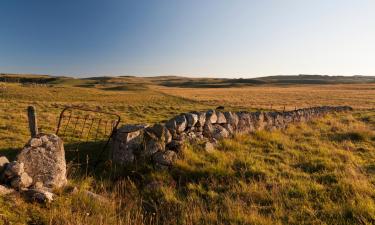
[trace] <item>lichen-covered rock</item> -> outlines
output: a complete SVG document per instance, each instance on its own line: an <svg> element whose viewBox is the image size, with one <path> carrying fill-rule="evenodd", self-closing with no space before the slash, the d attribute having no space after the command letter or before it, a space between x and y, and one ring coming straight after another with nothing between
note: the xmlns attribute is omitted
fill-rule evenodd
<svg viewBox="0 0 375 225"><path fill-rule="evenodd" d="M34 182L41 181L45 187L60 187L64 186L67 182L66 173L66 168L65 153L64 149L63 142L59 137L54 134L46 135L48 134L39 134L36 138L40 139L42 143L41 146L38 141L31 141L25 146L17 157L17 160L20 164L23 163L25 172L32 178ZM31 146L31 143L38 143L37 147Z"/></svg>
<svg viewBox="0 0 375 225"><path fill-rule="evenodd" d="M145 124L136 124L134 125L126 125L118 129L117 130L114 136L112 146L113 162L125 165L134 162L135 158L135 154L141 150L144 129L149 126Z"/></svg>

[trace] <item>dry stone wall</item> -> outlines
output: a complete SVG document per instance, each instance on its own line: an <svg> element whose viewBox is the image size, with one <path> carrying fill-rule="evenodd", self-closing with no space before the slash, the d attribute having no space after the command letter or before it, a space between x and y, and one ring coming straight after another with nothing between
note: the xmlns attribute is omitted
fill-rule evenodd
<svg viewBox="0 0 375 225"><path fill-rule="evenodd" d="M152 162L156 167L166 168L172 165L173 161L177 158L177 154L181 151L183 145L186 141L205 140L211 148L213 146L209 143L216 143L219 139L228 138L237 133L250 133L259 130L264 130L285 129L290 123L304 122L324 115L331 112L339 112L352 110L352 108L347 106L340 106L336 107L328 106L322 106L283 112L226 112L211 110L204 112L191 112L182 114L175 117L164 123L160 123L149 126L144 124L130 125L126 125L118 129L114 137L112 145L113 161L117 163L125 165L139 163Z"/></svg>

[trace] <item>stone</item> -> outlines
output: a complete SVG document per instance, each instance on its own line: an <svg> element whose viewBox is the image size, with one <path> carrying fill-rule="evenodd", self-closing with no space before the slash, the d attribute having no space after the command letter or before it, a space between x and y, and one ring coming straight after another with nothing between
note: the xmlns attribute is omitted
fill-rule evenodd
<svg viewBox="0 0 375 225"><path fill-rule="evenodd" d="M15 190L2 185L0 185L0 196L4 196L15 192Z"/></svg>
<svg viewBox="0 0 375 225"><path fill-rule="evenodd" d="M9 163L8 163L5 169L3 174L5 179L8 180L13 179L11 178L16 177L22 175L24 172L24 164L16 161L14 161Z"/></svg>
<svg viewBox="0 0 375 225"><path fill-rule="evenodd" d="M185 130L187 126L187 121L185 116L184 115L180 115L176 117L175 116L176 126L176 132L179 134L185 131Z"/></svg>
<svg viewBox="0 0 375 225"><path fill-rule="evenodd" d="M227 123L227 121L225 117L224 113L218 111L217 113L216 111L217 119L216 123L223 124Z"/></svg>
<svg viewBox="0 0 375 225"><path fill-rule="evenodd" d="M17 157L17 160L20 164L23 163L25 172L32 178L34 182L42 182L44 186L54 188L58 188L63 186L67 183L66 172L66 167L65 154L63 142L59 137L54 134L39 134L38 138L43 140L43 145L48 143L47 147L40 146L38 147L34 147L27 145L22 149L20 153Z"/></svg>
<svg viewBox="0 0 375 225"><path fill-rule="evenodd" d="M195 125L196 127L201 128L205 125L206 119L206 113L204 112L198 112L197 114L198 118L197 123Z"/></svg>
<svg viewBox="0 0 375 225"><path fill-rule="evenodd" d="M206 123L203 128L203 133L202 131L203 136L210 139L211 137L212 139L213 129L213 125L210 123Z"/></svg>
<svg viewBox="0 0 375 225"><path fill-rule="evenodd" d="M159 152L163 152L165 149L165 145L160 142L156 140L148 139L150 140L145 141L143 153L142 151L141 156L144 160L145 159L151 156L155 153L161 151Z"/></svg>
<svg viewBox="0 0 375 225"><path fill-rule="evenodd" d="M230 134L229 133L224 127L218 124L214 124L216 125L213 125L213 130L212 137L218 140L220 139L227 138L228 138Z"/></svg>
<svg viewBox="0 0 375 225"><path fill-rule="evenodd" d="M238 118L237 114L230 112L224 112L224 115L228 124L229 124L234 128L232 129L236 129L238 124L239 119Z"/></svg>
<svg viewBox="0 0 375 225"><path fill-rule="evenodd" d="M214 110L210 110L206 112L206 121L204 122L209 123L213 124L216 123L218 118L217 117L216 112Z"/></svg>
<svg viewBox="0 0 375 225"><path fill-rule="evenodd" d="M129 164L134 162L135 158L135 154L139 152L142 144L143 138L144 129L145 129L149 126L145 124L132 124L126 125L118 129L115 134L113 139L112 150L112 157L114 162L124 165Z"/></svg>
<svg viewBox="0 0 375 225"><path fill-rule="evenodd" d="M153 161L156 165L170 167L168 166L172 166L173 162L177 159L177 154L173 151L168 150L164 152L158 152L153 155Z"/></svg>
<svg viewBox="0 0 375 225"><path fill-rule="evenodd" d="M11 183L10 182L12 188L19 190L24 189L22 188L27 188L31 186L33 182L33 180L28 174L24 172L19 176L12 178Z"/></svg>
<svg viewBox="0 0 375 225"><path fill-rule="evenodd" d="M166 148L169 150L171 150L177 153L181 152L183 149L183 141L173 140L171 142L167 144Z"/></svg>
<svg viewBox="0 0 375 225"><path fill-rule="evenodd" d="M233 135L235 132L233 128L230 124L227 123L222 125L229 133L229 135Z"/></svg>
<svg viewBox="0 0 375 225"><path fill-rule="evenodd" d="M155 135L156 139L160 140L161 141L166 144L172 141L172 136L171 134L164 124L155 124L154 126L146 128L145 131L147 134L151 133Z"/></svg>
<svg viewBox="0 0 375 225"><path fill-rule="evenodd" d="M198 114L194 113L188 113L186 114L185 115L185 116L187 120L187 127L190 128L194 127L195 125L198 121Z"/></svg>
<svg viewBox="0 0 375 225"><path fill-rule="evenodd" d="M5 156L1 156L0 159L0 172L1 174L4 170L6 166L9 162L9 161Z"/></svg>
<svg viewBox="0 0 375 225"><path fill-rule="evenodd" d="M254 124L252 122L252 118L250 113L246 112L238 112L237 114L238 118L237 131L241 133L247 133L251 132L254 128Z"/></svg>
<svg viewBox="0 0 375 225"><path fill-rule="evenodd" d="M54 194L46 190L42 189L27 189L29 190L25 190L23 193L28 200L32 202L37 202L42 204L45 203L50 203L53 201L54 195Z"/></svg>
<svg viewBox="0 0 375 225"><path fill-rule="evenodd" d="M39 138L32 138L30 139L28 144L32 147L38 147L42 145L43 143L43 141ZM44 141L46 142L49 140ZM45 140L44 138L43 140Z"/></svg>

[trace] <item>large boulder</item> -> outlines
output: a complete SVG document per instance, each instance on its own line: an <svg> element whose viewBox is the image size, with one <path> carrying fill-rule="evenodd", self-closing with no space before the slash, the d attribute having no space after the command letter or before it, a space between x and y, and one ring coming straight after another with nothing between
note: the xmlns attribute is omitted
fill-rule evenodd
<svg viewBox="0 0 375 225"><path fill-rule="evenodd" d="M17 157L17 162L23 163L24 167L24 171L32 178L34 183L37 182L41 182L46 187L60 187L64 186L67 182L66 173L66 168L65 153L64 149L63 142L59 137L54 134L46 135L48 134L40 134L36 137L31 139L26 146L25 146Z"/></svg>
<svg viewBox="0 0 375 225"><path fill-rule="evenodd" d="M134 125L126 125L118 129L117 130L113 139L112 148L112 153L113 161L123 165L131 163L135 160L135 154L141 150L140 147L142 145L144 129L148 127L148 125L142 124L136 124Z"/></svg>

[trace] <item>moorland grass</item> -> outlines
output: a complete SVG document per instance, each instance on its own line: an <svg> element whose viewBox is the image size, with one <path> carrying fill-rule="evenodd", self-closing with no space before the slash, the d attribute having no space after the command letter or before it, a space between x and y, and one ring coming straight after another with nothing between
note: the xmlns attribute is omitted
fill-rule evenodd
<svg viewBox="0 0 375 225"><path fill-rule="evenodd" d="M46 206L29 203L17 194L0 198L0 222L16 224L371 224L375 222L375 112L370 110L357 110L352 113L342 114L332 114L314 121L292 125L283 131L258 131L250 135L237 135L232 139L222 140L212 152L206 152L200 143L188 144L171 170L167 171L159 171L149 166L126 168L115 167L109 163L102 166L101 171L93 175L88 175L79 171L69 171L69 187L56 191L56 200ZM127 91L110 91L91 88L69 87L27 87L16 84L6 84L6 91L0 92L0 145L1 153L10 156L26 142L28 137L25 109L28 104L37 105L41 127L47 132L52 132L59 112L64 104L83 104L89 107L100 107L108 111L119 112L126 122L152 122L164 120L175 114L195 109L204 109L214 107L205 102L195 101L163 94L154 89ZM106 197L108 201L99 201L86 196L85 190L96 192ZM78 188L73 193L68 189L73 186Z"/></svg>

